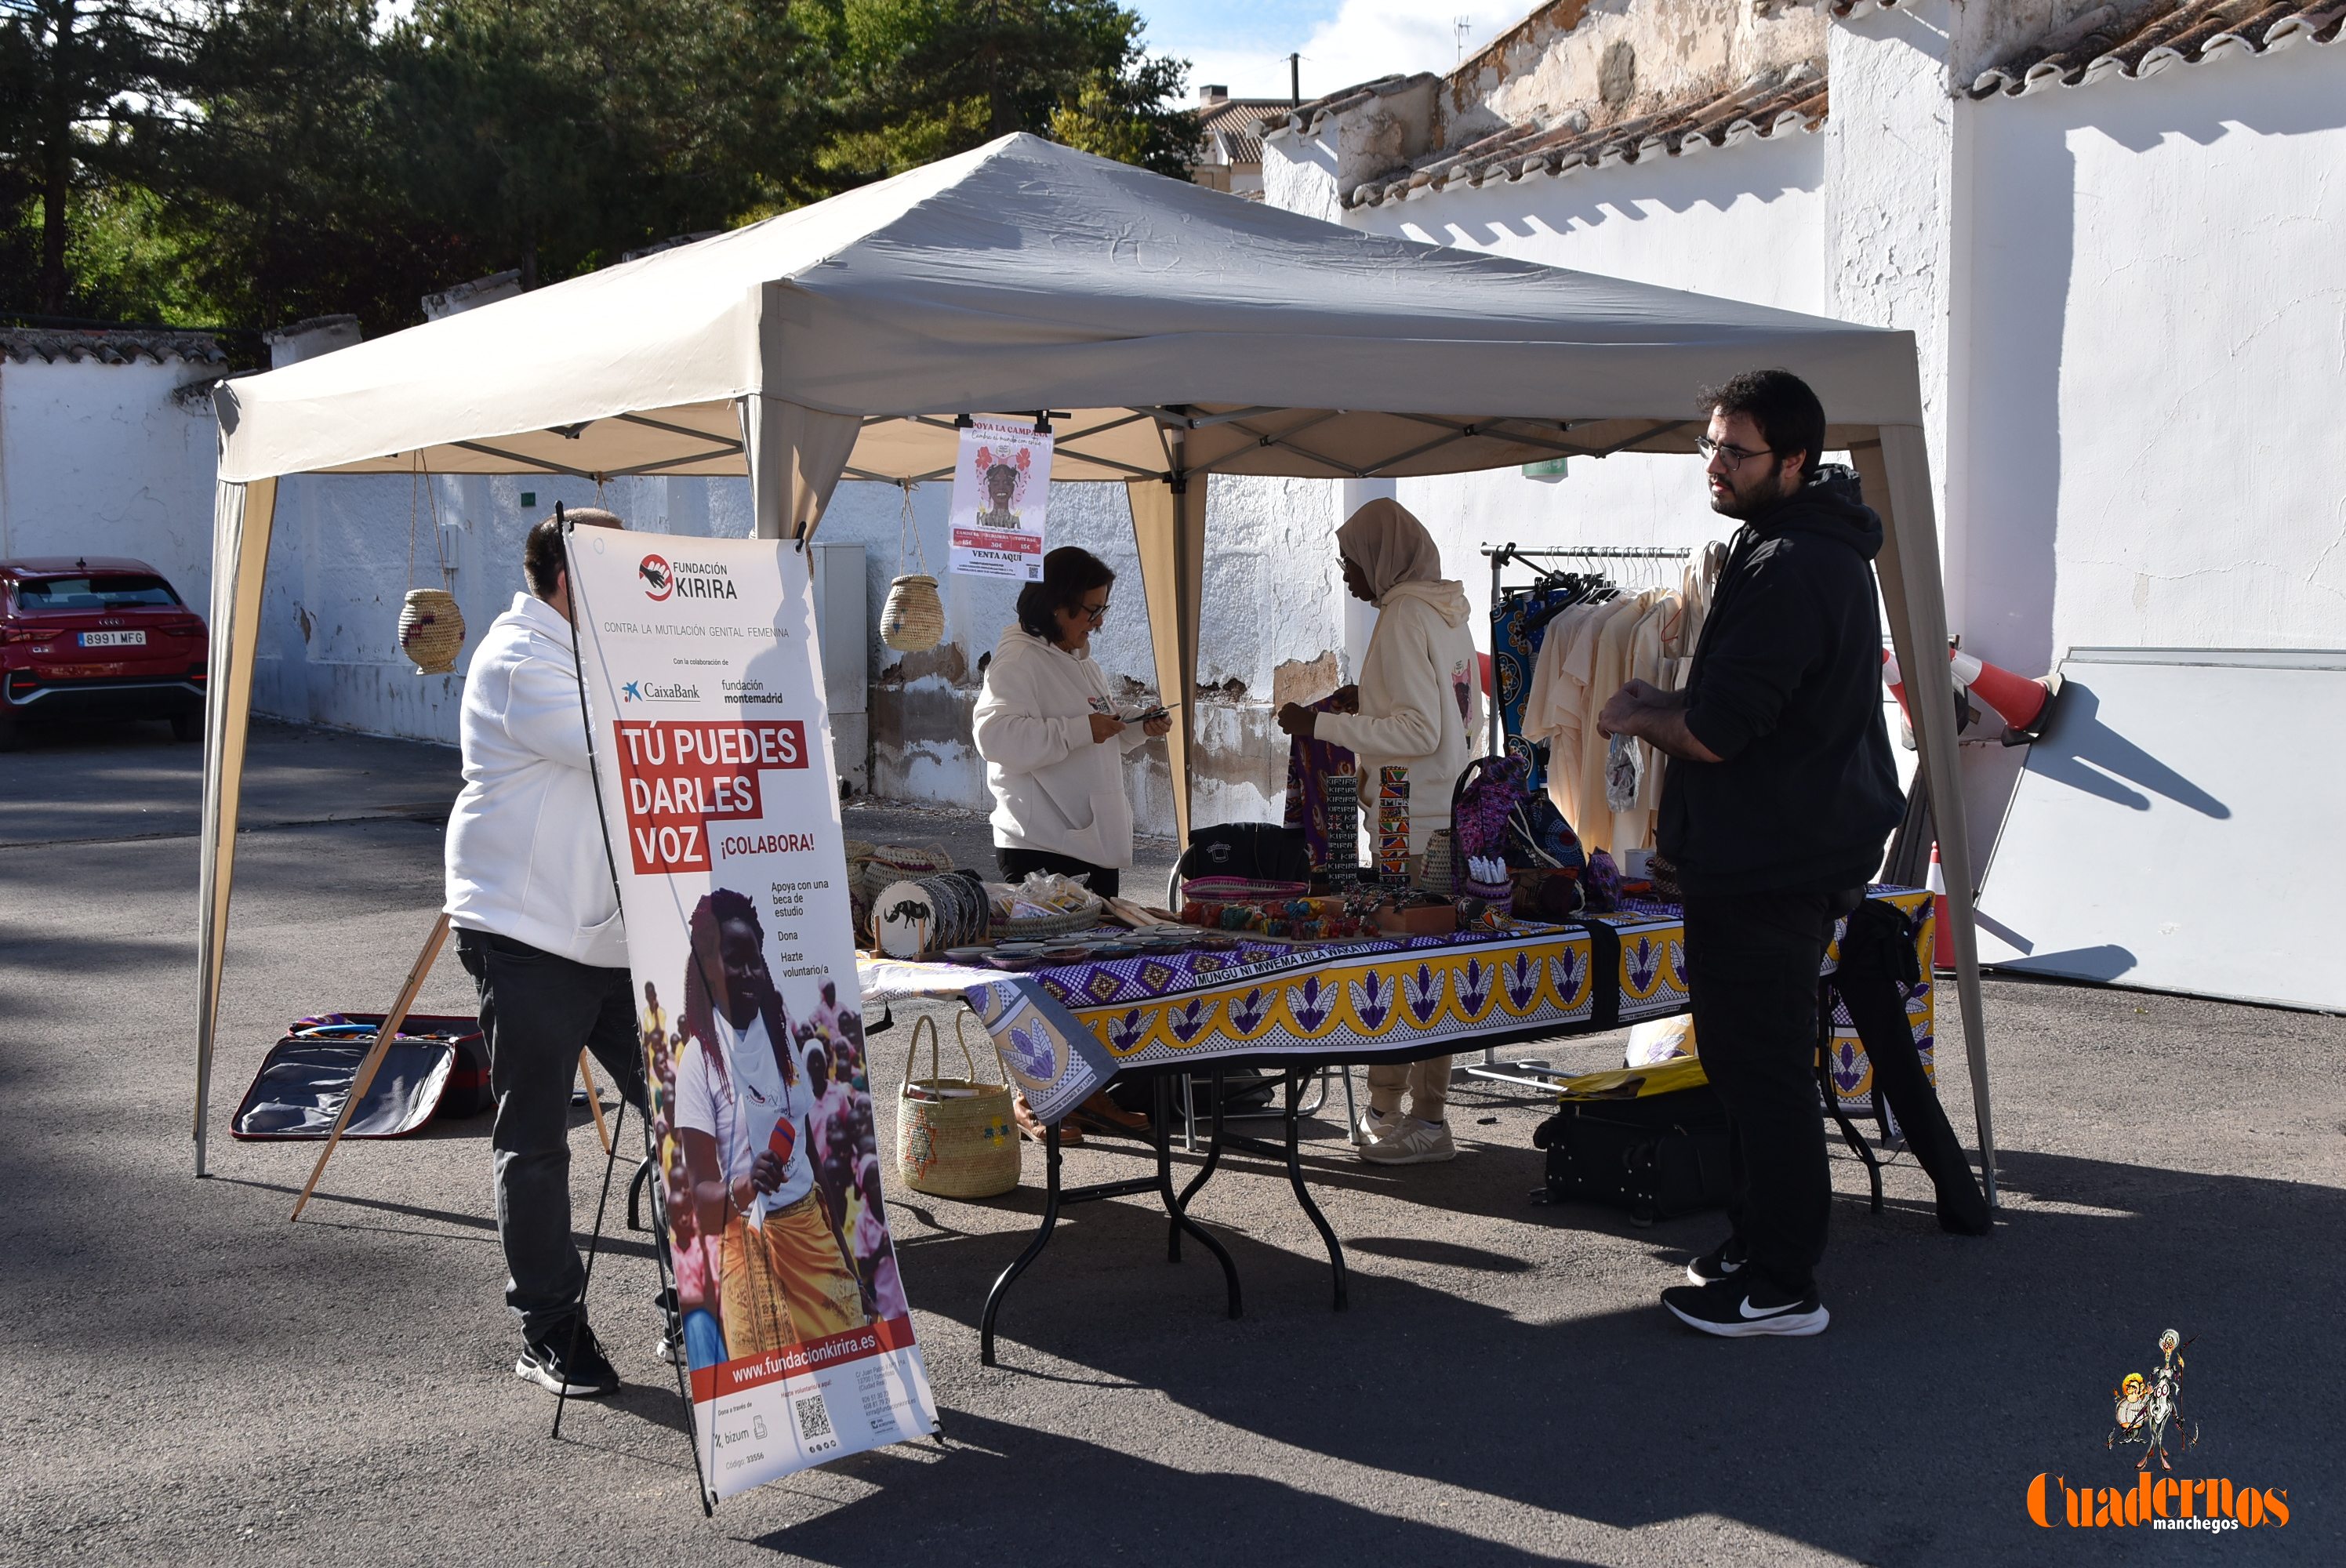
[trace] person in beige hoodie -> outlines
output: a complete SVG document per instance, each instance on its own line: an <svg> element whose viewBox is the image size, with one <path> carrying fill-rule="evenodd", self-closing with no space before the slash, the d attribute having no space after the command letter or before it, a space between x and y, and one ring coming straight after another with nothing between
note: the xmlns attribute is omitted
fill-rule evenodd
<svg viewBox="0 0 2346 1568"><path fill-rule="evenodd" d="M1439 548L1420 522L1396 502L1381 498L1360 508L1337 532L1346 588L1380 612L1356 687L1341 694L1352 712L1317 712L1290 702L1278 715L1281 729L1353 750L1363 789L1362 811L1373 819L1372 792L1389 766L1404 769L1408 784L1409 846L1413 859L1423 856L1433 834L1450 826L1452 789L1474 755L1473 739L1482 726L1483 697L1468 599L1460 583L1442 577ZM1372 1066L1369 1071L1370 1108L1352 1135L1363 1158L1380 1164L1431 1163L1454 1158L1456 1150L1444 1116L1452 1059L1446 1055L1413 1064Z"/></svg>

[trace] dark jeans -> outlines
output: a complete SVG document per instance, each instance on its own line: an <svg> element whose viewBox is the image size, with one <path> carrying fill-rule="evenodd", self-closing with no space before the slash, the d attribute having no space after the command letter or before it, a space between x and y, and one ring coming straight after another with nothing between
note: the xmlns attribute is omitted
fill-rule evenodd
<svg viewBox="0 0 2346 1568"><path fill-rule="evenodd" d="M1004 879L1014 883L1036 871L1071 876L1087 876L1089 890L1106 898L1120 895L1120 869L1098 867L1069 856L1030 849L997 846L998 863Z"/></svg>
<svg viewBox="0 0 2346 1568"><path fill-rule="evenodd" d="M579 1053L589 1050L631 1106L645 1105L642 1044L627 970L585 965L503 936L459 929L458 957L476 986L496 1108L492 1142L497 1222L509 1274L505 1296L528 1340L566 1333L583 1307L584 1265L573 1238L569 1173L569 1116Z"/></svg>
<svg viewBox="0 0 2346 1568"><path fill-rule="evenodd" d="M1819 975L1836 917L1855 907L1862 893L1784 892L1686 897L1684 906L1688 974L1697 1051L1730 1120L1735 1151L1729 1218L1753 1276L1799 1298L1815 1288L1814 1270L1824 1250L1832 1193L1817 1071Z"/></svg>

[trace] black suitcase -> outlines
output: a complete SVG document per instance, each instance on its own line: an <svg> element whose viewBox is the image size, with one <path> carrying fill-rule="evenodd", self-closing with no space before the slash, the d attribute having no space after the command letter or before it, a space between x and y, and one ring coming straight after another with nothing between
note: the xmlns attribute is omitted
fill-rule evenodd
<svg viewBox="0 0 2346 1568"><path fill-rule="evenodd" d="M1572 1100L1534 1132L1534 1144L1546 1151L1545 1186L1532 1195L1535 1202L1588 1201L1624 1209L1632 1222L1640 1226L1726 1205L1731 1180L1731 1141L1726 1115L1712 1086L1701 1086L1637 1098Z"/></svg>

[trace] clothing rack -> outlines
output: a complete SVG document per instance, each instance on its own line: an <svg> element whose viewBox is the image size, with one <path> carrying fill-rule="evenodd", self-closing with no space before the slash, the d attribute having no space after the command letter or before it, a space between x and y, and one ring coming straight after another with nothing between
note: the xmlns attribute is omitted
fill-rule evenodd
<svg viewBox="0 0 2346 1568"><path fill-rule="evenodd" d="M1586 546L1546 549L1523 549L1511 541L1501 545L1480 545L1480 554L1491 562L1491 606L1494 610L1502 599L1504 570L1512 564L1534 565L1550 562L1598 562L1622 560L1686 560L1695 554L1692 547L1646 546ZM1491 755L1499 755L1504 746L1504 728L1497 690L1493 690L1488 706L1488 749Z"/></svg>

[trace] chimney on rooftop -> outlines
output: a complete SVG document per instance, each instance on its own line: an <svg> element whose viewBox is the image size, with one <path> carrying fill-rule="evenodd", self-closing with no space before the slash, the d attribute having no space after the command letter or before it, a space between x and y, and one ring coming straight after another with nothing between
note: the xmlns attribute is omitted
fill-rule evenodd
<svg viewBox="0 0 2346 1568"><path fill-rule="evenodd" d="M359 343L362 335L358 319L353 315L339 314L299 321L263 334L270 351L271 370L308 360Z"/></svg>
<svg viewBox="0 0 2346 1568"><path fill-rule="evenodd" d="M1228 100L1229 96L1227 85L1202 85L1199 89L1199 107L1211 107Z"/></svg>
<svg viewBox="0 0 2346 1568"><path fill-rule="evenodd" d="M518 269L511 269L455 286L446 290L423 296L421 302L426 321L434 321L517 295L522 291Z"/></svg>

